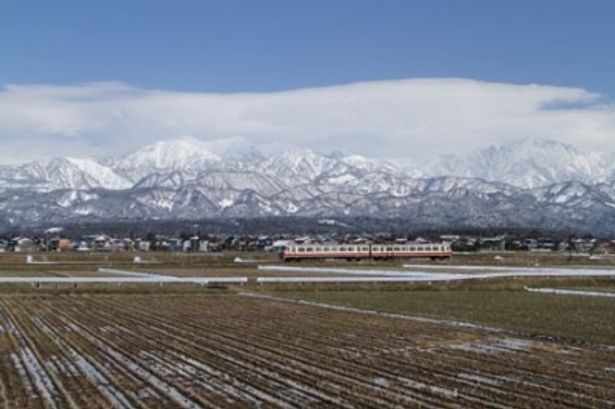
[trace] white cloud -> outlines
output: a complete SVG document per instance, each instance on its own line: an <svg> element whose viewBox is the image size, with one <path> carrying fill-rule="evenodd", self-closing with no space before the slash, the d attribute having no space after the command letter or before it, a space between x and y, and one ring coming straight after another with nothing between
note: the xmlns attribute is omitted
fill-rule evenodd
<svg viewBox="0 0 615 409"><path fill-rule="evenodd" d="M612 149L615 132L615 106L602 103L598 95L579 88L493 83L464 79L411 79L407 80L372 82L271 93L237 93L231 94L195 93L140 89L116 82L83 84L70 86L30 85L9 85L0 91L0 145L5 153L3 161L44 155L106 153L127 150L151 141L189 135L203 139L219 139L241 135L258 143L283 142L325 149L344 149L371 156L405 158L443 152L460 152L513 138L536 137L554 139L592 148Z"/></svg>

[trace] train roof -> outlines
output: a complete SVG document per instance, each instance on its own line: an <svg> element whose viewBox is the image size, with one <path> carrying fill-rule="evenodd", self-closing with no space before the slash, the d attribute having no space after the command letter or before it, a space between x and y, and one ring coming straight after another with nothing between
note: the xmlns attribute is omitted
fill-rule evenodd
<svg viewBox="0 0 615 409"><path fill-rule="evenodd" d="M417 241L419 242L411 241L406 242L397 242L375 243L371 242L365 243L349 243L327 242L319 242L301 243L291 242L287 243L287 246L353 246L376 245L394 246L407 245L436 245L447 244L444 242L429 242Z"/></svg>

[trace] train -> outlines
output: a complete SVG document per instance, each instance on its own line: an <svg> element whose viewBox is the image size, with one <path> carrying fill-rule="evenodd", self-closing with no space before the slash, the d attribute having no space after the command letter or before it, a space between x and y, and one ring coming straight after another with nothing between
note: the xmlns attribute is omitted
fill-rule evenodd
<svg viewBox="0 0 615 409"><path fill-rule="evenodd" d="M298 261L308 259L341 259L352 260L371 259L380 260L400 258L429 258L432 260L441 260L450 258L452 255L451 246L447 243L407 243L401 244L397 243L391 244L312 244L291 244L286 246L280 254L281 259L285 261Z"/></svg>

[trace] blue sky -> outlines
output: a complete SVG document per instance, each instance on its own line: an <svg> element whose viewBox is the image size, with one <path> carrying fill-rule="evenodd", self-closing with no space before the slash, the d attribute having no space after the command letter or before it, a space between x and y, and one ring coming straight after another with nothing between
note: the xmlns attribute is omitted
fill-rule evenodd
<svg viewBox="0 0 615 409"><path fill-rule="evenodd" d="M460 153L492 144L525 137L556 139L589 149L615 150L615 1L595 0L488 1L484 0L289 0L159 1L123 0L0 0L0 146L6 154L0 162L15 161L61 154L115 153L157 140L188 136L206 140L242 137L258 143L286 142L317 149L345 149L364 155L396 159L409 159L442 153Z"/></svg>
<svg viewBox="0 0 615 409"><path fill-rule="evenodd" d="M65 84L107 80L122 81L139 87L194 91L269 91L373 80L422 77L463 77L489 81L550 84L581 87L610 96L615 95L615 2L594 0L488 1L397 0L213 1L107 1L3 0L0 14L0 83L42 83Z"/></svg>

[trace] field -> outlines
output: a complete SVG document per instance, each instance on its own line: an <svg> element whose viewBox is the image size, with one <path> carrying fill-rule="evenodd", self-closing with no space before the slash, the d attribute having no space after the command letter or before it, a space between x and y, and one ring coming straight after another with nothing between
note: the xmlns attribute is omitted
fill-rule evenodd
<svg viewBox="0 0 615 409"><path fill-rule="evenodd" d="M385 407L586 408L614 407L615 403L615 298L552 295L526 292L526 287L569 288L596 291L614 291L615 277L530 277L481 280L394 283L256 284L256 276L296 276L300 271L264 271L257 268L260 263L280 265L272 255L251 254L197 255L152 253L139 255L150 264L133 264L134 254L123 253L95 254L38 254L35 260L54 264L26 264L24 255L0 254L0 277L122 277L121 273L103 273L98 268L110 268L148 276L190 277L248 276L248 284L206 286L170 281L140 284L84 284L0 285L0 405L7 408L148 407L173 408L320 407L377 408ZM399 261L372 263L325 262L301 263L301 268L310 266L399 272L408 270ZM468 257L466 265L488 265L485 255ZM233 262L236 257L257 262ZM307 276L322 276L326 273L301 273ZM593 266L605 268L603 260Z"/></svg>
<svg viewBox="0 0 615 409"><path fill-rule="evenodd" d="M334 291L329 290L292 292L274 291L276 296L307 300L379 311L426 317L456 320L501 328L505 328L535 336L541 336L610 344L615 346L615 300L605 298L550 295L531 293L520 290L487 290L483 289L463 290L406 290L392 289L388 291L359 290L352 291L341 289Z"/></svg>
<svg viewBox="0 0 615 409"><path fill-rule="evenodd" d="M189 296L165 295L16 296L3 298L0 306L4 320L1 342L3 352L2 397L10 407L66 407L106 407L111 404L121 407L240 407L251 406L304 407L313 406L366 407L421 406L456 407L607 407L615 401L615 358L610 349L597 346L576 346L453 326L276 302L233 294L197 294Z"/></svg>

